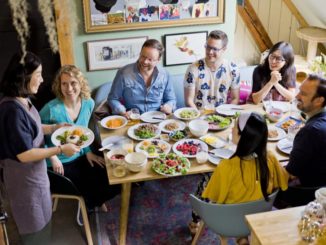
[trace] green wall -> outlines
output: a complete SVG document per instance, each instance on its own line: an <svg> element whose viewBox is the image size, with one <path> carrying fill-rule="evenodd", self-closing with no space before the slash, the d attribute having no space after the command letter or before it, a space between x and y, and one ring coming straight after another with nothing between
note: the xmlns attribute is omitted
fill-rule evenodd
<svg viewBox="0 0 326 245"><path fill-rule="evenodd" d="M77 15L79 19L78 30L74 35L74 56L76 65L84 72L92 88L94 88L108 81L112 81L115 75L117 70L107 70L87 72L87 61L86 42L89 41L106 39L145 36L143 35L153 38L163 41L163 36L166 34L173 34L200 31L207 31L209 32L213 30L218 29L225 31L228 35L229 39L228 50L226 54L226 58L231 58L233 50L232 49L234 41L234 36L236 20L236 0L225 0L225 13L224 18L225 22L222 24L216 24L178 27L170 28L161 28L141 30L126 31L89 34L85 33L84 28L83 9L81 0L74 0L77 8ZM187 65L179 65L177 66L170 66L166 68L171 74L178 74L185 73Z"/></svg>

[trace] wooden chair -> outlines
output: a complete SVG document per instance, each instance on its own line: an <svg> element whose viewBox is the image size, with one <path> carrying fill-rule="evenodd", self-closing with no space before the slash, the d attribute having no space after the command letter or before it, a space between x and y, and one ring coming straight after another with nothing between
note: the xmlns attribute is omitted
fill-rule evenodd
<svg viewBox="0 0 326 245"><path fill-rule="evenodd" d="M237 204L216 204L206 202L199 199L191 193L190 197L190 201L193 208L196 213L200 216L202 220L200 224L199 228L192 242L192 245L196 245L202 232L205 224L212 230L220 236L221 245L227 245L227 237L245 237L249 235L250 231L246 223L245 219L245 215L250 214L268 211L272 209L273 203L276 197L278 190L269 195L269 201L267 202L263 199L255 201Z"/></svg>
<svg viewBox="0 0 326 245"><path fill-rule="evenodd" d="M80 225L84 225L86 237L87 239L88 245L93 245L93 242L90 227L88 218L87 211L84 199L77 188L72 181L68 178L62 175L56 173L50 170L47 170L50 182L50 186L52 197L54 201L53 208L53 212L55 212L57 207L59 197L60 198L69 199L73 199L78 200L77 223ZM83 220L83 224L80 223L78 217L81 210Z"/></svg>

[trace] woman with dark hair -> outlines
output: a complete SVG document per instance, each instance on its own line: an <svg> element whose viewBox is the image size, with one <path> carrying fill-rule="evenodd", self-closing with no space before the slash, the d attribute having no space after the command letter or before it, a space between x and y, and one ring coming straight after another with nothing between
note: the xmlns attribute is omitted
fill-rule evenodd
<svg viewBox="0 0 326 245"><path fill-rule="evenodd" d="M42 74L42 67L40 59L32 53L29 52L23 57L20 53L13 56L5 72L2 80L0 84L0 91L3 96L0 101L0 161L3 165L3 174L5 187L7 191L12 213L20 234L25 235L41 231L50 221L52 207L49 184L47 173L45 160L44 159L60 153L70 156L79 151L79 147L72 144L68 144L56 147L43 148L44 134L49 134L63 125L41 125L41 121L37 111L30 101L29 96L36 94L40 85L43 81Z"/></svg>
<svg viewBox="0 0 326 245"><path fill-rule="evenodd" d="M236 121L232 131L232 142L237 145L235 153L228 159L221 160L208 182L202 181L197 189L202 191L197 191L196 195L203 199L211 202L228 204L235 203L240 203L262 199L268 200L268 195L272 193L275 189L280 188L286 191L288 184L288 175L284 168L279 164L277 159L271 152L267 152L267 147L268 130L264 117L257 113L242 113ZM199 225L200 217L193 213L193 221L190 225L194 232Z"/></svg>
<svg viewBox="0 0 326 245"><path fill-rule="evenodd" d="M296 80L296 70L293 64L294 62L294 53L291 44L284 42L278 42L271 48L267 56L262 64L256 67L253 73L252 101L256 104L260 103L263 100L290 101L294 99L295 94Z"/></svg>

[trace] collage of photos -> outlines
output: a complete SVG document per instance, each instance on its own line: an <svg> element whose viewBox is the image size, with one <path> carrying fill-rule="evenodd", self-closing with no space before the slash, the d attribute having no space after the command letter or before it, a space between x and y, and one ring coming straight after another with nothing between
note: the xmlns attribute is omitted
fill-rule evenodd
<svg viewBox="0 0 326 245"><path fill-rule="evenodd" d="M87 1L94 1L91 4L91 13L92 25L122 24L127 23L147 22L160 21L175 20L197 18L208 17L212 17L216 16L217 7L216 5L216 1L208 0L155 0L120 0L104 3L109 1L91 0ZM112 2L116 2L112 6Z"/></svg>

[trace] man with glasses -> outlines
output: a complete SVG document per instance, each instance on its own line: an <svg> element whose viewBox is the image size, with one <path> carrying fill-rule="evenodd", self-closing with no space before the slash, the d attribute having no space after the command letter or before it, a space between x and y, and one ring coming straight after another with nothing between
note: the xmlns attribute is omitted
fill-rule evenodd
<svg viewBox="0 0 326 245"><path fill-rule="evenodd" d="M227 103L228 92L231 91L231 104L238 104L239 100L239 92L240 82L239 71L237 67L234 63L226 61L223 57L227 48L228 38L224 32L219 30L214 31L210 32L205 47L205 58L199 60L189 66L186 72L184 84L185 98L185 105L199 109L213 108L225 103Z"/></svg>
<svg viewBox="0 0 326 245"><path fill-rule="evenodd" d="M138 108L141 113L159 110L167 114L172 113L176 106L176 99L172 83L171 84L170 76L167 71L158 65L164 49L161 43L154 39L148 39L143 45L137 62L125 66L119 69L115 77L108 97L107 102L113 113L123 115L129 118L129 110L133 108Z"/></svg>
<svg viewBox="0 0 326 245"><path fill-rule="evenodd" d="M299 93L296 96L298 109L302 111L308 118L304 127L302 127L295 137L290 155L289 163L287 164L286 169L290 175L297 180L302 187L317 187L326 186L326 152L325 148L326 144L326 79L317 75L309 75L309 77L304 81L300 87ZM278 199L288 204L293 205L299 204L303 205L302 200L303 197L299 197L293 194L293 189L291 189L291 184L289 184L289 190L279 194ZM306 202L313 201L311 200L306 200Z"/></svg>

